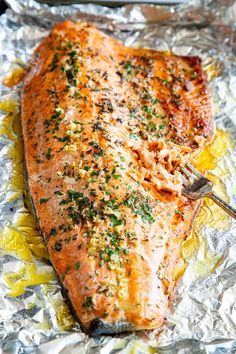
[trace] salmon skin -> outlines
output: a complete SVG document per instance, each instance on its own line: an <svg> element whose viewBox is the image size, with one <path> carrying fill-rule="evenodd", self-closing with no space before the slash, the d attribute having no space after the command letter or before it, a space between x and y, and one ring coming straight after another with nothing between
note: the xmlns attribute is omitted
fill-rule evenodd
<svg viewBox="0 0 236 354"><path fill-rule="evenodd" d="M176 268L181 256L181 245L190 232L191 226L200 206L200 201L190 201L180 194L182 185L178 168L182 163L201 150L211 137L214 131L211 104L205 75L199 58L178 56L168 52L128 48L115 39L106 35L90 24L65 21L55 26L49 36L45 38L36 50L22 90L22 122L28 187L40 228L46 242L51 261L67 292L74 309L85 331L95 334L158 328L162 325L173 294L176 278Z"/></svg>

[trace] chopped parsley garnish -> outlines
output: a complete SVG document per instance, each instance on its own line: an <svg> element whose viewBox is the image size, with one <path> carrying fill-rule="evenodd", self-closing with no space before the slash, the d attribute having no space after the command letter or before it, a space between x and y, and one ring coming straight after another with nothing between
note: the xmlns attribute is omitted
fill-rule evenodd
<svg viewBox="0 0 236 354"><path fill-rule="evenodd" d="M141 199L138 195L134 194L133 194L127 198L124 202L124 205L131 208L133 211L135 215L140 215L143 221L146 222L151 223L155 222L155 219L152 214L152 210L147 200L141 200Z"/></svg>
<svg viewBox="0 0 236 354"><path fill-rule="evenodd" d="M139 136L137 134L133 133L132 133L128 136L131 138L135 140L138 140L139 138Z"/></svg>
<svg viewBox="0 0 236 354"><path fill-rule="evenodd" d="M152 122L148 124L148 130L151 131L155 131L156 129L156 125Z"/></svg>
<svg viewBox="0 0 236 354"><path fill-rule="evenodd" d="M97 195L96 189L91 189L90 191L90 195L96 197L94 196L98 196Z"/></svg>
<svg viewBox="0 0 236 354"><path fill-rule="evenodd" d="M50 148L49 147L45 155L47 160L51 159L53 156L51 152L52 152L52 149Z"/></svg>
<svg viewBox="0 0 236 354"><path fill-rule="evenodd" d="M50 117L55 120L56 119L60 117L63 112L63 110L61 108L57 107L55 109L55 113Z"/></svg>
<svg viewBox="0 0 236 354"><path fill-rule="evenodd" d="M73 220L75 224L80 224L81 222L81 213L75 210L75 208L71 206L72 207L70 207L66 210L68 210L68 216Z"/></svg>
<svg viewBox="0 0 236 354"><path fill-rule="evenodd" d="M157 98L153 98L151 94L150 93L146 93L141 97L146 100L151 101L151 103L156 104L160 102Z"/></svg>
<svg viewBox="0 0 236 354"><path fill-rule="evenodd" d="M132 240L137 239L137 236L135 232L125 231L125 236L129 239L127 240Z"/></svg>
<svg viewBox="0 0 236 354"><path fill-rule="evenodd" d="M89 146L91 146L95 148L99 148L99 144L98 143L94 141L90 141L89 144Z"/></svg>
<svg viewBox="0 0 236 354"><path fill-rule="evenodd" d="M63 195L63 192L62 192L58 190L54 191L55 196L56 195L60 195L59 196Z"/></svg>
<svg viewBox="0 0 236 354"><path fill-rule="evenodd" d="M93 307L93 302L91 296L87 296L89 297L86 297L85 301L82 305L84 309L94 308Z"/></svg>
<svg viewBox="0 0 236 354"><path fill-rule="evenodd" d="M60 116L64 113L63 109L59 108L60 107L55 107L54 113L51 117L51 119L48 119L44 120L44 125L47 130L45 131L48 132L49 132L49 128L52 127L52 132L54 133L58 130L60 122L61 122L63 118Z"/></svg>
<svg viewBox="0 0 236 354"><path fill-rule="evenodd" d="M50 232L50 235L55 236L56 236L58 232L57 231L55 228L52 228Z"/></svg>
<svg viewBox="0 0 236 354"><path fill-rule="evenodd" d="M82 98L83 97L81 93L77 91L75 91L74 94L76 98Z"/></svg>
<svg viewBox="0 0 236 354"><path fill-rule="evenodd" d="M70 136L66 136L62 138L57 138L59 142L68 142L70 140Z"/></svg>
<svg viewBox="0 0 236 354"><path fill-rule="evenodd" d="M75 268L76 270L80 269L80 262L76 262L75 264Z"/></svg>
<svg viewBox="0 0 236 354"><path fill-rule="evenodd" d="M43 123L47 131L49 129L51 125L51 123L49 119L45 119Z"/></svg>
<svg viewBox="0 0 236 354"><path fill-rule="evenodd" d="M60 252L62 249L62 245L61 241L56 241L54 245L54 249L58 252Z"/></svg>
<svg viewBox="0 0 236 354"><path fill-rule="evenodd" d="M89 145L93 147L95 151L94 152L93 157L94 155L96 161L97 160L102 156L104 156L105 152L104 151L98 143L94 141L90 141L89 144Z"/></svg>
<svg viewBox="0 0 236 354"><path fill-rule="evenodd" d="M100 131L98 130L102 131L103 129L101 123L98 122L94 123L93 128L94 133L96 131Z"/></svg>
<svg viewBox="0 0 236 354"><path fill-rule="evenodd" d="M100 149L99 152L95 152L94 155L94 156L97 161L100 157L104 156L105 153L103 149Z"/></svg>
<svg viewBox="0 0 236 354"><path fill-rule="evenodd" d="M42 198L39 200L40 204L42 204L48 202L50 199L50 197L46 198Z"/></svg>
<svg viewBox="0 0 236 354"><path fill-rule="evenodd" d="M149 106L145 105L141 107L143 108L142 109L145 113L152 114L152 108Z"/></svg>
<svg viewBox="0 0 236 354"><path fill-rule="evenodd" d="M191 75L191 79L196 79L198 76L197 72L192 72Z"/></svg>
<svg viewBox="0 0 236 354"><path fill-rule="evenodd" d="M57 65L59 61L59 55L57 52L55 53L54 54L52 61L49 66L50 71L54 71L57 67Z"/></svg>
<svg viewBox="0 0 236 354"><path fill-rule="evenodd" d="M128 61L125 65L125 69L127 74L129 75L132 74L132 65L130 61Z"/></svg>
<svg viewBox="0 0 236 354"><path fill-rule="evenodd" d="M91 177L98 176L99 176L99 171L93 170L90 174Z"/></svg>
<svg viewBox="0 0 236 354"><path fill-rule="evenodd" d="M68 190L67 193L68 193L69 201L73 201L79 198L83 197L83 193L74 191L72 190Z"/></svg>
<svg viewBox="0 0 236 354"><path fill-rule="evenodd" d="M71 68L67 70L66 71L66 76L68 81L70 85L72 85L76 86L77 83L76 76L78 72L78 68L76 66L75 68Z"/></svg>
<svg viewBox="0 0 236 354"><path fill-rule="evenodd" d="M105 180L106 178L106 183L108 183L111 178L111 176L110 175L106 175Z"/></svg>
<svg viewBox="0 0 236 354"><path fill-rule="evenodd" d="M122 176L120 174L116 173L116 169L113 169L112 173L112 177L116 179L118 179Z"/></svg>
<svg viewBox="0 0 236 354"><path fill-rule="evenodd" d="M162 82L165 86L166 85L170 82L168 80L164 79L163 78Z"/></svg>
<svg viewBox="0 0 236 354"><path fill-rule="evenodd" d="M166 128L166 124L161 124L160 126L159 124L159 129L164 130Z"/></svg>
<svg viewBox="0 0 236 354"><path fill-rule="evenodd" d="M133 117L135 117L138 111L138 108L132 108L130 112L130 116Z"/></svg>
<svg viewBox="0 0 236 354"><path fill-rule="evenodd" d="M147 92L148 93L145 93L142 97L143 99L150 100L151 102L152 98L152 95L151 94Z"/></svg>
<svg viewBox="0 0 236 354"><path fill-rule="evenodd" d="M113 178L118 179L122 176L119 174L113 174L113 176L112 174Z"/></svg>
<svg viewBox="0 0 236 354"><path fill-rule="evenodd" d="M118 210L120 206L120 205L116 203L117 198L116 200L116 198L112 199L111 199L106 202L106 206L111 209L114 210Z"/></svg>
<svg viewBox="0 0 236 354"><path fill-rule="evenodd" d="M109 214L109 216L113 224L113 226L118 226L123 224L123 221L117 218L118 217L114 214Z"/></svg>
<svg viewBox="0 0 236 354"><path fill-rule="evenodd" d="M119 244L119 235L116 233L108 233L107 235L110 237L111 241L111 245L116 246L120 245Z"/></svg>
<svg viewBox="0 0 236 354"><path fill-rule="evenodd" d="M140 215L143 221L151 224L151 223L155 222L155 219L151 213L151 209L148 203L141 203L139 207L134 210L134 212L136 215Z"/></svg>

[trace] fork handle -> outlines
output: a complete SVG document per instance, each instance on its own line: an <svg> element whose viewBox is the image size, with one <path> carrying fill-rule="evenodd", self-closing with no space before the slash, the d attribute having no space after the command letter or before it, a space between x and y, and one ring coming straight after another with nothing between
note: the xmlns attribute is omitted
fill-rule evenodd
<svg viewBox="0 0 236 354"><path fill-rule="evenodd" d="M226 212L231 216L236 219L236 209L235 209L228 204L216 195L213 193L212 192L209 196L212 200Z"/></svg>

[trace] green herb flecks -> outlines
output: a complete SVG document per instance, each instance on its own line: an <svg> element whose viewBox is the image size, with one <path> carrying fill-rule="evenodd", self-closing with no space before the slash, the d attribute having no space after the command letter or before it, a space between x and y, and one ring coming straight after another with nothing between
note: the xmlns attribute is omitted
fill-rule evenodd
<svg viewBox="0 0 236 354"><path fill-rule="evenodd" d="M166 128L166 124L165 123L160 125L159 124L159 129L164 130Z"/></svg>
<svg viewBox="0 0 236 354"><path fill-rule="evenodd" d="M58 231L57 232L56 228L52 228L50 232L50 235L55 236L57 235Z"/></svg>
<svg viewBox="0 0 236 354"><path fill-rule="evenodd" d="M106 207L107 207L112 210L118 210L120 206L121 205L116 203L117 199L115 198L113 199L111 199L106 202Z"/></svg>
<svg viewBox="0 0 236 354"><path fill-rule="evenodd" d="M49 70L52 71L54 71L57 67L57 65L59 61L59 53L56 52L56 54L55 52L52 60L49 66Z"/></svg>
<svg viewBox="0 0 236 354"><path fill-rule="evenodd" d="M62 249L62 245L61 241L56 241L54 245L54 247L55 251L60 252Z"/></svg>
<svg viewBox="0 0 236 354"><path fill-rule="evenodd" d="M152 114L153 112L152 107L150 106L145 105L141 107L143 111L144 112L148 114Z"/></svg>
<svg viewBox="0 0 236 354"><path fill-rule="evenodd" d="M53 192L55 193L53 194L57 195L62 196L63 194L64 193L59 190L57 190Z"/></svg>
<svg viewBox="0 0 236 354"><path fill-rule="evenodd" d="M46 198L42 198L39 200L40 204L47 203L50 199L50 197Z"/></svg>
<svg viewBox="0 0 236 354"><path fill-rule="evenodd" d="M136 134L135 133L131 133L129 136L131 139L138 140L139 138L140 137Z"/></svg>
<svg viewBox="0 0 236 354"><path fill-rule="evenodd" d="M129 80L130 78L131 76L132 78L133 72L133 67L131 61L127 61L123 63L124 67L123 65L124 70L121 75L122 79L125 80Z"/></svg>
<svg viewBox="0 0 236 354"><path fill-rule="evenodd" d="M75 265L75 269L78 270L80 269L80 262L76 262Z"/></svg>
<svg viewBox="0 0 236 354"><path fill-rule="evenodd" d="M82 305L84 309L89 309L93 308L94 305L93 304L92 298L93 297L89 296L87 297L86 297L85 301Z"/></svg>
<svg viewBox="0 0 236 354"><path fill-rule="evenodd" d="M133 194L127 198L124 202L124 205L132 209L135 215L140 215L143 221L151 224L151 223L155 222L155 219L153 215L152 214L152 210L148 200L143 199L142 200L140 196L136 194Z"/></svg>
<svg viewBox="0 0 236 354"><path fill-rule="evenodd" d="M148 130L152 132L155 131L157 130L155 129L157 129L155 124L152 122L148 124Z"/></svg>
<svg viewBox="0 0 236 354"><path fill-rule="evenodd" d="M83 197L83 193L72 190L68 190L67 193L68 193L69 201L79 200L77 199Z"/></svg>
<svg viewBox="0 0 236 354"><path fill-rule="evenodd" d="M115 214L109 214L109 216L113 225L114 226L118 226L123 224L123 221L119 219L118 218Z"/></svg>
<svg viewBox="0 0 236 354"><path fill-rule="evenodd" d="M87 219L91 221L95 219L100 213L100 211L94 207L93 202L92 200L85 196L80 192L72 190L67 190L68 198L69 199L65 199L60 202L60 205L64 205L72 202L76 202L76 204L72 206L67 207L68 216L76 223L78 224L80 223L82 218Z"/></svg>
<svg viewBox="0 0 236 354"><path fill-rule="evenodd" d="M77 76L79 69L77 63L77 54L76 50L73 50L68 53L68 58L66 61L66 62L69 67L69 68L65 70L66 77L68 81L68 84L72 86L76 86L77 82Z"/></svg>
<svg viewBox="0 0 236 354"><path fill-rule="evenodd" d="M100 143L98 143L94 141L90 141L89 144L90 147L91 145L94 149L94 151L93 155L95 158L95 160L97 160L101 157L104 156L105 152L104 151L99 144Z"/></svg>
<svg viewBox="0 0 236 354"><path fill-rule="evenodd" d="M112 173L112 177L116 179L118 179L122 176L116 172L116 169L113 169Z"/></svg>
<svg viewBox="0 0 236 354"><path fill-rule="evenodd" d="M53 157L52 153L52 149L50 148L49 147L45 155L46 159L49 160Z"/></svg>
<svg viewBox="0 0 236 354"><path fill-rule="evenodd" d="M56 106L54 110L54 112L50 118L45 119L43 123L44 123L45 131L46 133L50 132L50 128L53 133L55 133L59 128L60 122L61 122L63 118L62 117L63 111L64 113L63 109L60 108Z"/></svg>
<svg viewBox="0 0 236 354"><path fill-rule="evenodd" d="M127 248L123 247L121 247L121 238L117 232L109 232L105 235L109 237L107 238L106 238L108 243L107 245L99 250L100 266L101 266L105 263L111 262L111 261L120 263L120 256L123 254L127 255L129 251L128 250Z"/></svg>

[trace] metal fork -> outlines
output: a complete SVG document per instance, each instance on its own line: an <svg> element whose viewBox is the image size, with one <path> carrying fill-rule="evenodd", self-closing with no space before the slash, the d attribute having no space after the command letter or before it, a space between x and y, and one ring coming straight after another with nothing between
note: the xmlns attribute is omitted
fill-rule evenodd
<svg viewBox="0 0 236 354"><path fill-rule="evenodd" d="M236 219L236 210L212 192L213 187L213 183L208 179L201 175L198 170L189 163L186 163L185 166L180 168L183 184L184 188L182 190L182 194L191 199L196 200L205 197L209 197L219 206L224 210L231 216Z"/></svg>

